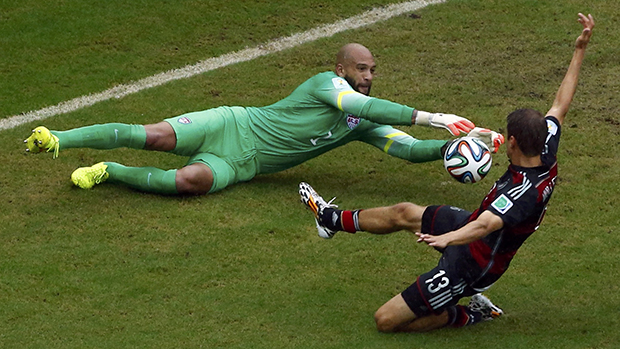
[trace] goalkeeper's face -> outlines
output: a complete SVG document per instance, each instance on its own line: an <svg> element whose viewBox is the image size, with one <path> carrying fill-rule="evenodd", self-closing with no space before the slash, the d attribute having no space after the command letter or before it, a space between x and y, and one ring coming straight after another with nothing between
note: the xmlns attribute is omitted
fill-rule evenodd
<svg viewBox="0 0 620 349"><path fill-rule="evenodd" d="M374 65L371 67L365 64L357 64L356 67L349 72L345 74L344 78L351 86L354 90L361 93L365 95L370 95L371 86L374 75Z"/></svg>
<svg viewBox="0 0 620 349"><path fill-rule="evenodd" d="M336 67L336 73L347 81L355 91L359 92L365 95L369 95L376 66L374 59L370 51L361 45L354 44L345 46L344 54L342 54Z"/></svg>

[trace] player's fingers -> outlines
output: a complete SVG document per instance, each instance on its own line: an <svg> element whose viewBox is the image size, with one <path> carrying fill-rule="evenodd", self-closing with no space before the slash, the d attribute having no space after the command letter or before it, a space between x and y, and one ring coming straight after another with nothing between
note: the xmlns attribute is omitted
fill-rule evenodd
<svg viewBox="0 0 620 349"><path fill-rule="evenodd" d="M578 13L578 20L580 23L584 23L587 19L585 15L581 13Z"/></svg>
<svg viewBox="0 0 620 349"><path fill-rule="evenodd" d="M466 133L470 132L475 126L474 124L467 120L462 120L456 123L457 127L461 132Z"/></svg>
<svg viewBox="0 0 620 349"><path fill-rule="evenodd" d="M498 145L504 144L505 140L503 135L501 134L499 134L497 139Z"/></svg>
<svg viewBox="0 0 620 349"><path fill-rule="evenodd" d="M469 130L470 130L476 127L474 123L467 119L464 119L460 122L465 126L469 128Z"/></svg>
<svg viewBox="0 0 620 349"><path fill-rule="evenodd" d="M460 134L460 130L458 128L455 124L448 124L446 126L450 133L454 136L458 136Z"/></svg>
<svg viewBox="0 0 620 349"><path fill-rule="evenodd" d="M504 138L502 134L497 134L497 136L494 140L494 153L495 153L499 150L500 146L504 143Z"/></svg>
<svg viewBox="0 0 620 349"><path fill-rule="evenodd" d="M462 132L467 133L471 131L475 126L473 123L467 120L462 120L458 122L457 123L458 127Z"/></svg>

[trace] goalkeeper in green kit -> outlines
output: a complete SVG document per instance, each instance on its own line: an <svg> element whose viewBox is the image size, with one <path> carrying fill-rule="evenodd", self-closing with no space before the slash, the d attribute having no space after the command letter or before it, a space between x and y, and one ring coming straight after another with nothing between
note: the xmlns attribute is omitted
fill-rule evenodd
<svg viewBox="0 0 620 349"><path fill-rule="evenodd" d="M391 155L413 162L423 162L441 159L446 140L419 140L389 125L415 125L445 128L455 136L463 132L482 139L495 151L504 140L501 135L487 129L475 128L472 122L456 115L429 113L385 100L369 97L375 66L374 58L368 49L358 44L347 44L341 48L337 55L335 71L317 74L303 83L287 97L271 105L263 107L221 107L186 114L151 125L133 125L114 123L88 126L65 131L51 131L42 126L35 128L29 138L25 140L28 152L54 152L54 157L58 156L58 151L69 148L113 149L118 147L163 151L189 157L187 164L181 169L165 170L152 167L127 167L114 162L102 162L89 167L78 168L71 176L73 183L81 188L88 189L102 182L123 184L142 191L163 194L205 194L215 192L235 183L250 180L256 175L283 171L349 142L359 140L372 145Z"/></svg>

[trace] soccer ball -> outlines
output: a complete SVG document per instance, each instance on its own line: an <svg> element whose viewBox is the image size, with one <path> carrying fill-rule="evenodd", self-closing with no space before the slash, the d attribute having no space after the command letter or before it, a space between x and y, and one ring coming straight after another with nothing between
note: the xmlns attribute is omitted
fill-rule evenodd
<svg viewBox="0 0 620 349"><path fill-rule="evenodd" d="M444 167L453 178L462 183L474 183L479 181L484 178L491 169L492 161L491 153L486 145L479 139L471 137L461 137L451 142L448 146L444 155Z"/></svg>

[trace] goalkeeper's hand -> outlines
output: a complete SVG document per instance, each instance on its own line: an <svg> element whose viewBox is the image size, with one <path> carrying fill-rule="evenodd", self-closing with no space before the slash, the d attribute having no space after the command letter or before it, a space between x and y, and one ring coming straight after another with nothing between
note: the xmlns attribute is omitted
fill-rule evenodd
<svg viewBox="0 0 620 349"><path fill-rule="evenodd" d="M477 138L484 142L490 150L494 153L498 151L500 146L504 143L504 136L501 134L485 128L476 127L469 132L468 136L471 137Z"/></svg>
<svg viewBox="0 0 620 349"><path fill-rule="evenodd" d="M466 133L473 129L475 126L472 122L465 118L453 114L431 113L418 110L415 120L416 125L437 127L438 128L443 128L449 131L454 136L458 136L461 132Z"/></svg>

